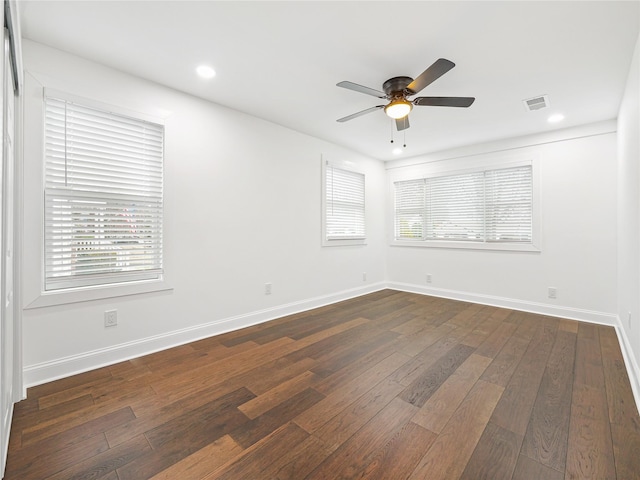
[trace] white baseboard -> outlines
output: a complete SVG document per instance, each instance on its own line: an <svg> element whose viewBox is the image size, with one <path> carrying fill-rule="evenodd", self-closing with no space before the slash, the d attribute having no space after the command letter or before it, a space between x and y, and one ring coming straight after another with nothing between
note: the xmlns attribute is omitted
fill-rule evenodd
<svg viewBox="0 0 640 480"><path fill-rule="evenodd" d="M617 321L615 326L619 344L621 349L624 361L638 412L640 413L640 369L629 340L625 330L622 326L621 318L617 317Z"/></svg>
<svg viewBox="0 0 640 480"><path fill-rule="evenodd" d="M474 303L522 311L539 314L613 326L617 326L617 318L615 314L555 305L551 304L526 301L504 297L493 296L424 286L397 282L389 282L386 287L396 290L433 296Z"/></svg>
<svg viewBox="0 0 640 480"><path fill-rule="evenodd" d="M285 316L309 310L370 293L386 288L386 283L380 282L363 287L351 289L327 295L223 319L142 339L116 345L25 367L23 371L23 382L26 398L26 388L138 357L205 338L254 325Z"/></svg>

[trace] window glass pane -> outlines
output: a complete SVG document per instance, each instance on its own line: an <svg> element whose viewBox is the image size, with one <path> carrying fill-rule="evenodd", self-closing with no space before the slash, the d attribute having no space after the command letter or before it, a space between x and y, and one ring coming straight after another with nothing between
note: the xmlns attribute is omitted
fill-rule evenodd
<svg viewBox="0 0 640 480"><path fill-rule="evenodd" d="M532 242L532 173L531 166L488 171L486 171L486 210L487 242Z"/></svg>
<svg viewBox="0 0 640 480"><path fill-rule="evenodd" d="M420 240L424 238L425 206L425 182L423 179L397 182L395 182L395 239L401 239Z"/></svg>
<svg viewBox="0 0 640 480"><path fill-rule="evenodd" d="M365 182L363 174L341 169L327 164L325 183L326 193L325 232L327 240L338 239L361 239L365 237Z"/></svg>
<svg viewBox="0 0 640 480"><path fill-rule="evenodd" d="M156 278L162 273L162 242L163 126L91 108L55 98L47 98L45 104L45 290Z"/></svg>
<svg viewBox="0 0 640 480"><path fill-rule="evenodd" d="M523 166L394 182L395 215L394 222L394 239L401 240L450 241L492 243L533 243L533 178L531 164Z"/></svg>
<svg viewBox="0 0 640 480"><path fill-rule="evenodd" d="M428 219L426 236L430 240L483 241L484 236L483 215L484 204L483 199L484 194L483 177L481 172L472 174L438 177L427 179L427 213Z"/></svg>

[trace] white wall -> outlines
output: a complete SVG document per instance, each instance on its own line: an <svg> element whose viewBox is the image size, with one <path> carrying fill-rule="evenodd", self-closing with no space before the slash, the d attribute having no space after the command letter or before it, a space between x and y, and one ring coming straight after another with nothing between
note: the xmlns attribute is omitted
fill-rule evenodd
<svg viewBox="0 0 640 480"><path fill-rule="evenodd" d="M615 121L513 139L435 154L404 162L397 161L387 165L390 183L395 176L425 169L461 169L483 164L530 158L534 163L534 175L538 175L541 220L539 252L490 251L394 246L388 247L388 282L398 288L565 317L614 324L617 309L616 242L616 150ZM548 286L557 288L557 300L548 299ZM432 274L432 284L426 284L426 274Z"/></svg>
<svg viewBox="0 0 640 480"><path fill-rule="evenodd" d="M26 75L25 164L24 291L37 292L41 283L37 255L41 235L40 202L40 176L42 160L42 118L27 107L40 103L43 86L165 118L165 251L170 291L151 293L39 308L28 308L34 299L24 297L24 348L25 384L30 385L159 348L213 334L380 288L385 280L385 245L383 220L385 177L383 164L331 144L122 73L27 40L23 45ZM321 154L330 159L352 161L366 173L367 246L321 247ZM103 325L103 311L117 308L119 325L106 330ZM273 284L273 295L264 295L264 283ZM367 282L363 282L362 273L367 272Z"/></svg>
<svg viewBox="0 0 640 480"><path fill-rule="evenodd" d="M633 366L631 378L632 385L635 389L636 398L640 399L640 370L638 366L640 362L640 92L640 36L636 45L618 118L618 286L618 313L625 343L629 354L627 362Z"/></svg>

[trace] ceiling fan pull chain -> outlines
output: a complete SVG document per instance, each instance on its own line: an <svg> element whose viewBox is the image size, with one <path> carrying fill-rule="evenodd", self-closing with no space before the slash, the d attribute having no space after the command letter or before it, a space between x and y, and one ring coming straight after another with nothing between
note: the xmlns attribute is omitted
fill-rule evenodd
<svg viewBox="0 0 640 480"><path fill-rule="evenodd" d="M403 147L406 148L406 130L403 130Z"/></svg>
<svg viewBox="0 0 640 480"><path fill-rule="evenodd" d="M391 138L390 143L392 144L394 143L393 134L394 136L394 132L393 123L394 125L393 119L390 124L391 130Z"/></svg>

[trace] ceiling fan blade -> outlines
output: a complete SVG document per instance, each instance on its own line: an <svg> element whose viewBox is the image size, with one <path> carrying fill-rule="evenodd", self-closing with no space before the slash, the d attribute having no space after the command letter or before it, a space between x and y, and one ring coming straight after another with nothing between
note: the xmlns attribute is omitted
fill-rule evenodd
<svg viewBox="0 0 640 480"><path fill-rule="evenodd" d="M386 94L383 92L364 86L351 82L347 81L344 81L337 83L337 86L359 92L374 96L380 98L386 98Z"/></svg>
<svg viewBox="0 0 640 480"><path fill-rule="evenodd" d="M401 131L409 128L410 127L408 115L404 117L399 119L396 119L396 126L398 131Z"/></svg>
<svg viewBox="0 0 640 480"><path fill-rule="evenodd" d="M468 107L474 103L476 97L418 97L413 100L414 105L427 106L435 106L458 107Z"/></svg>
<svg viewBox="0 0 640 480"><path fill-rule="evenodd" d="M337 122L345 122L352 119L369 113L378 110L385 107L383 106L385 105L377 105L379 106L372 107L364 110L347 116L339 119L338 118Z"/></svg>
<svg viewBox="0 0 640 480"><path fill-rule="evenodd" d="M456 64L446 59L440 58L429 67L406 87L407 89L413 92L413 94L417 93L436 80L441 76L453 68Z"/></svg>

